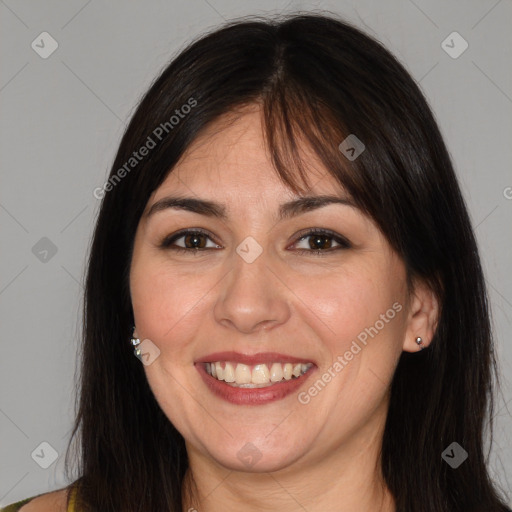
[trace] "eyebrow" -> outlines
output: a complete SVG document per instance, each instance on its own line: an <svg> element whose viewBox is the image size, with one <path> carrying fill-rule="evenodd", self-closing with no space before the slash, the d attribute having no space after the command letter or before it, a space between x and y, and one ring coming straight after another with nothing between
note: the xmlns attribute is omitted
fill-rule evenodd
<svg viewBox="0 0 512 512"><path fill-rule="evenodd" d="M187 197L167 196L154 203L150 208L145 215L146 219L159 212L169 209L183 210L223 220L227 220L228 216L226 206L220 203L208 200ZM354 202L348 198L331 195L320 195L316 196L304 196L287 202L280 205L278 212L278 220L282 220L324 207L330 204L339 204L349 206L353 208L358 208Z"/></svg>

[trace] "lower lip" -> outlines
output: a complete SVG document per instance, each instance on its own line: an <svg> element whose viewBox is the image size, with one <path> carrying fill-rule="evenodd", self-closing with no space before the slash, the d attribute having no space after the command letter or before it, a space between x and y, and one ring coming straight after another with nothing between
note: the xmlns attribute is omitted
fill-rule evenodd
<svg viewBox="0 0 512 512"><path fill-rule="evenodd" d="M263 388L244 388L234 387L209 375L206 370L205 366L200 362L195 365L208 388L217 396L231 403L238 405L260 405L275 401L280 400L298 390L306 381L310 374L314 372L315 367L311 367L306 373L297 378L293 378L287 381L283 381Z"/></svg>

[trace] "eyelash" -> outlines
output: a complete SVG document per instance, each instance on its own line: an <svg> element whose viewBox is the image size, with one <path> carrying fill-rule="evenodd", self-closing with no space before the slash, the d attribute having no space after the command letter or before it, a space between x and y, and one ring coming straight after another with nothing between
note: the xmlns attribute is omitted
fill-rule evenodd
<svg viewBox="0 0 512 512"><path fill-rule="evenodd" d="M300 254L313 254L319 256L324 256L328 253L352 247L348 240L332 231L321 228L310 228L299 233L294 244L296 244L309 236L318 235L331 238L340 245L337 247L326 249L299 249L295 250ZM187 248L176 246L171 246L175 241L188 235L203 235L209 238L216 243L208 232L201 229L195 229L193 230L184 230L164 238L159 245L160 248L172 250L178 252L185 253L198 252L213 249L211 248Z"/></svg>

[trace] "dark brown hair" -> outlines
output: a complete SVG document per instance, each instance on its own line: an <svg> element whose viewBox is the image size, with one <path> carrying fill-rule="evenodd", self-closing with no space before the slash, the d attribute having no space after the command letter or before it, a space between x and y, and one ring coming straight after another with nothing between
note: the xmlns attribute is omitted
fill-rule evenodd
<svg viewBox="0 0 512 512"><path fill-rule="evenodd" d="M277 174L298 194L308 177L303 158L304 143L317 154L330 174L348 191L359 207L373 219L406 265L409 284L416 278L425 280L436 294L442 309L431 346L418 354L402 354L391 385L389 410L382 446L382 471L400 512L505 511L504 506L487 474L483 432L492 411L494 360L486 290L474 234L445 144L426 100L406 70L378 41L331 15L311 14L268 19L252 18L231 22L191 43L165 68L141 101L124 134L110 174L111 186L105 189L93 239L87 272L78 412L66 459L72 458L72 441L78 437L77 484L84 510L99 512L182 511L181 485L188 463L184 440L158 406L140 364L129 344L133 320L128 278L135 231L149 197L171 171L187 147L219 116L258 102L263 106L265 136ZM455 440L469 453L468 460L455 470L445 463L440 454ZM352 162L337 147L351 133L364 142L366 150ZM119 171L150 136L157 145L120 180ZM176 123L169 121L176 110L192 101L196 103ZM155 129L166 125L165 136L156 138Z"/></svg>

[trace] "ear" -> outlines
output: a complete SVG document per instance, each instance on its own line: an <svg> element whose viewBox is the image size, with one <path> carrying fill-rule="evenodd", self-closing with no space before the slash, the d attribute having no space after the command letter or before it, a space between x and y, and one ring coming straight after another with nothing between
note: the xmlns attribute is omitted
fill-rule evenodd
<svg viewBox="0 0 512 512"><path fill-rule="evenodd" d="M138 336L136 328L134 328L132 337L134 338L138 338L140 336Z"/></svg>
<svg viewBox="0 0 512 512"><path fill-rule="evenodd" d="M413 287L410 297L406 330L403 348L405 352L416 352L429 346L434 335L437 326L439 311L439 306L437 298L432 290L424 281L416 280ZM415 341L419 337L423 340L419 344Z"/></svg>

